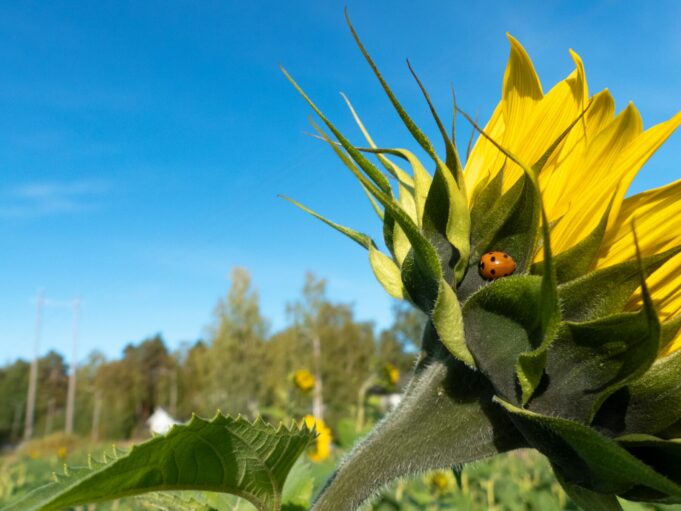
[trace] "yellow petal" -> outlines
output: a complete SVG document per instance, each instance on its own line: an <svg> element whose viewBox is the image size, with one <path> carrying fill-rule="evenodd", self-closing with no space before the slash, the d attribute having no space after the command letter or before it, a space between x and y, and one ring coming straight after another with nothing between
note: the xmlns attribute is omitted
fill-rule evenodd
<svg viewBox="0 0 681 511"><path fill-rule="evenodd" d="M635 248L631 225L634 220L641 254L645 256L656 254L681 245L681 179L666 186L638 194L624 200L613 226L606 233L596 267L603 267L635 258ZM681 314L681 254L677 254L646 279L651 297L662 321L667 321ZM642 304L640 287L631 297L626 307L629 310L639 310ZM681 332L665 350L666 354L681 348Z"/></svg>
<svg viewBox="0 0 681 511"><path fill-rule="evenodd" d="M566 250L588 235L598 224L612 198L617 194L615 202L621 201L628 186L645 159L634 168L631 148L644 150L645 143L628 145L640 134L642 125L640 115L631 103L627 108L614 119L590 142L582 156L571 163L570 187L552 198L553 202L567 202L567 209L552 231L552 244L556 253ZM621 160L633 163L629 168L619 163ZM622 153L628 151L627 156L623 158Z"/></svg>
<svg viewBox="0 0 681 511"><path fill-rule="evenodd" d="M539 177L544 204L548 219L552 223L564 216L570 207L570 198L579 192L582 180L590 172L584 165L586 153L592 140L608 125L612 122L615 107L613 98L606 88L591 99L589 109L581 122L573 128L562 145L547 162Z"/></svg>
<svg viewBox="0 0 681 511"><path fill-rule="evenodd" d="M633 259L636 255L631 225L634 220L641 254L645 256L660 253L681 244L681 179L666 186L640 193L624 200L612 227L607 230L603 242L596 267L603 267Z"/></svg>
<svg viewBox="0 0 681 511"><path fill-rule="evenodd" d="M538 160L555 140L582 111L588 91L583 65L577 54L572 53L576 68L566 79L555 86L544 96L531 60L522 46L510 36L511 50L505 75L501 101L484 131L524 161L531 164ZM485 138L480 136L466 164L465 176L468 189L473 190L481 188L504 167L504 192L523 174L519 166L507 161L505 156Z"/></svg>

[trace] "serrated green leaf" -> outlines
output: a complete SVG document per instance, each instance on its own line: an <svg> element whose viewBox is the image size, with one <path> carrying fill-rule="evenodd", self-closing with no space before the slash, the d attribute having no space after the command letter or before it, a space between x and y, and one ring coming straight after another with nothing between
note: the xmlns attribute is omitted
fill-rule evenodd
<svg viewBox="0 0 681 511"><path fill-rule="evenodd" d="M463 319L461 308L455 293L445 280L441 280L439 294L432 315L432 321L441 341L454 357L463 362L470 367L474 367L475 363L473 357L466 344Z"/></svg>
<svg viewBox="0 0 681 511"><path fill-rule="evenodd" d="M282 426L276 429L259 419L252 423L240 418L235 419L218 415L211 422L195 417L187 425L175 426L167 435L156 437L133 448L129 454L106 465L93 468L72 468L69 475L59 476L58 481L39 488L19 501L7 507L3 511L56 510L83 504L149 492L190 489L230 493L247 499L261 511L276 511L280 509L282 489L286 478L295 461L314 437L314 433L303 426L293 426L290 430Z"/></svg>
<svg viewBox="0 0 681 511"><path fill-rule="evenodd" d="M498 395L518 404L522 398L518 393L515 366L519 356L538 347L542 339L541 325L538 314L541 298L541 278L537 276L522 275L502 278L492 282L470 297L463 307L463 317L467 344L480 370L493 384Z"/></svg>
<svg viewBox="0 0 681 511"><path fill-rule="evenodd" d="M668 479L625 450L613 440L602 435L592 428L567 419L542 415L519 408L499 398L495 398L509 413L513 421L531 445L547 456L552 463L558 467L567 481L595 492L606 494L622 494L636 487L641 486L670 496L681 497L681 486Z"/></svg>
<svg viewBox="0 0 681 511"><path fill-rule="evenodd" d="M641 268L646 274L650 274L675 255L681 251L681 247L676 247L659 254L643 258L640 269L636 259L600 269L582 277L558 286L559 297L562 304L563 316L565 320L578 322L598 319L621 311L633 293L640 285Z"/></svg>

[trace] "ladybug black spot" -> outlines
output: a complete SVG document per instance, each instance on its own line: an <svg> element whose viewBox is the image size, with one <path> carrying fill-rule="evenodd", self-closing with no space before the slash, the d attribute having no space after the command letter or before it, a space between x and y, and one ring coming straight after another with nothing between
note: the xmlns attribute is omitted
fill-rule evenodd
<svg viewBox="0 0 681 511"><path fill-rule="evenodd" d="M491 262L495 262L496 260L495 256L492 256L491 258Z"/></svg>
<svg viewBox="0 0 681 511"><path fill-rule="evenodd" d="M482 262L479 264L479 268L482 270L484 270L485 266L485 264L486 263Z"/></svg>
<svg viewBox="0 0 681 511"><path fill-rule="evenodd" d="M504 253L503 256L506 260L509 256L508 254Z"/></svg>
<svg viewBox="0 0 681 511"><path fill-rule="evenodd" d="M490 271L492 275L495 275L496 273L495 269L493 269Z"/></svg>

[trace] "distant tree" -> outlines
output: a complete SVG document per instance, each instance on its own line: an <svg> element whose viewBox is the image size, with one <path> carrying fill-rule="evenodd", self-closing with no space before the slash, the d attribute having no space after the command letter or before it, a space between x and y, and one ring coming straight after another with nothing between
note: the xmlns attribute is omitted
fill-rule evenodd
<svg viewBox="0 0 681 511"><path fill-rule="evenodd" d="M183 345L176 355L178 366L178 408L177 413L180 418L189 418L193 412L202 415L210 415L216 411L207 404L207 393L209 389L209 359L207 355L208 347L204 341L200 340L190 346Z"/></svg>
<svg viewBox="0 0 681 511"><path fill-rule="evenodd" d="M7 443L12 443L19 440L23 429L24 414L26 405L26 399L30 364L22 360L17 360L12 364L0 369L0 445Z"/></svg>
<svg viewBox="0 0 681 511"><path fill-rule="evenodd" d="M63 428L68 380L67 372L68 368L62 355L54 351L50 351L43 357L39 358L38 365L38 375L35 430L36 434L49 434Z"/></svg>
<svg viewBox="0 0 681 511"><path fill-rule="evenodd" d="M326 297L326 282L308 273L305 281L301 299L288 307L299 337L300 361L306 361L318 381L313 401L313 412L317 414L323 413L328 422L335 423L355 403L358 390L371 373L375 346L372 323L357 323L354 318L352 307L345 304L334 304Z"/></svg>
<svg viewBox="0 0 681 511"><path fill-rule="evenodd" d="M420 311L408 306L403 302L397 302L393 307L393 324L388 328L381 331L379 335L377 361L378 367L389 363L393 364L404 374L411 370L415 361L416 355L420 349L421 337L427 317Z"/></svg>
<svg viewBox="0 0 681 511"><path fill-rule="evenodd" d="M226 298L221 300L216 307L214 323L209 330L210 345L206 353L209 379L207 387L206 405L214 410L218 408L228 413L240 413L251 416L256 416L262 403L265 389L260 376L263 370L262 362L264 355L268 326L260 311L258 293L252 287L249 272L242 268L235 268L231 275L231 287Z"/></svg>

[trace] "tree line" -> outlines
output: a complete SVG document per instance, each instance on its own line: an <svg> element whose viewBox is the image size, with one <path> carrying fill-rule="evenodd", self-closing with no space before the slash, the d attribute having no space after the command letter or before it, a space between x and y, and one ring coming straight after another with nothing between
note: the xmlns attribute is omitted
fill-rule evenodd
<svg viewBox="0 0 681 511"><path fill-rule="evenodd" d="M160 334L126 346L120 359L108 360L100 353L94 351L77 369L76 415L73 432L93 440L137 438L148 435L146 421L156 407L162 406L174 417L184 421L194 413L211 418L217 411L254 418L257 414L276 421L311 414L316 404L328 423L333 424L350 413L357 413L358 400L370 386L396 392L395 374L406 374L411 369L425 318L410 308L395 305L393 325L377 333L372 322L356 321L351 305L331 302L326 293L326 281L307 274L300 297L287 306L287 325L279 331L270 334L269 322L261 313L258 296L247 270L238 267L232 273L231 286L226 296L216 305L213 319L204 338L171 351ZM35 437L64 429L69 367L61 354L52 351L39 359L38 388L35 419ZM30 362L18 360L0 369L0 445L18 443L23 432ZM314 389L296 386L295 372L306 370L314 377Z"/></svg>

